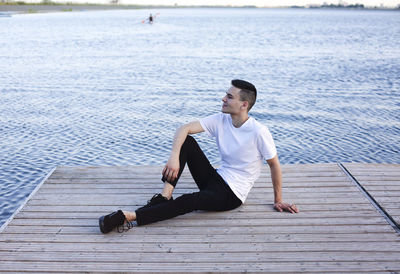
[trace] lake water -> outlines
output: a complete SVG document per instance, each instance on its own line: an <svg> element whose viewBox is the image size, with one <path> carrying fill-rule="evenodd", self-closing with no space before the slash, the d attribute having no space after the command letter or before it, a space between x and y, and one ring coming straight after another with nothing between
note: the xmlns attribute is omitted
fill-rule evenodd
<svg viewBox="0 0 400 274"><path fill-rule="evenodd" d="M51 169L60 165L76 166L89 165L163 165L168 156L174 131L180 124L218 112L225 92L229 88L231 79L240 78L253 82L259 90L258 101L251 112L252 116L269 127L274 137L282 163L362 162L400 163L400 13L391 11L266 9L162 9L158 10L133 10L16 15L0 20L0 225L11 215ZM197 138L213 164L218 164L219 156L213 141L201 133ZM151 13L159 13L153 25L140 23Z"/></svg>

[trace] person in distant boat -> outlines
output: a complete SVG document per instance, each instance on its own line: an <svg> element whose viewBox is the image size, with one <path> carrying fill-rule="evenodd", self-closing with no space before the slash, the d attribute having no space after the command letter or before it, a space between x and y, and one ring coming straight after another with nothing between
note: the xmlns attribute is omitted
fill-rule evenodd
<svg viewBox="0 0 400 274"><path fill-rule="evenodd" d="M151 13L148 19L149 23L152 24L153 22L153 17Z"/></svg>
<svg viewBox="0 0 400 274"><path fill-rule="evenodd" d="M99 218L99 225L101 232L107 233L117 227L120 232L126 225L128 229L133 226L132 222L136 221L138 226L168 219L197 210L218 211L225 211L235 209L244 203L254 183L258 179L264 160L268 163L274 191L274 207L276 211L295 213L299 212L296 205L283 202L282 197L282 180L281 169L275 145L268 128L249 116L248 113L256 101L257 91L254 85L245 80L231 80L231 86L222 99L222 107L221 112L183 125L176 130L170 156L162 172L162 179L164 187L162 192L153 196L146 205L139 208L132 212L119 210ZM221 165L217 170L212 166L192 135L204 132L215 138L221 157ZM193 178L199 189L197 192L185 194L173 199L172 195L183 170L187 163Z"/></svg>

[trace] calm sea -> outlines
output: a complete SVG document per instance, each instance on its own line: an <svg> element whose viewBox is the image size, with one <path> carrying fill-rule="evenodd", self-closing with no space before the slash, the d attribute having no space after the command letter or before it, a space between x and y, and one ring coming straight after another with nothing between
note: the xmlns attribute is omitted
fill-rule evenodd
<svg viewBox="0 0 400 274"><path fill-rule="evenodd" d="M392 11L266 9L161 9L157 10L135 10L17 15L0 19L0 225L9 217L50 170L59 165L77 166L88 165L163 165L168 156L174 131L180 124L218 112L225 92L233 78L241 78L253 82L259 90L258 101L250 114L269 127L274 137L282 163L361 162L400 163L400 13ZM218 164L219 156L213 141L200 134L198 140L213 164ZM153 25L140 23L151 13L158 14Z"/></svg>

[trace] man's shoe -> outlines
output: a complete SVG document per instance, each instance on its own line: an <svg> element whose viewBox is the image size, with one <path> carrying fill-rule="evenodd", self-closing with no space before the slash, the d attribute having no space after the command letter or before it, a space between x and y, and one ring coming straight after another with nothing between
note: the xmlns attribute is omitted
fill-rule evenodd
<svg viewBox="0 0 400 274"><path fill-rule="evenodd" d="M160 194L155 194L147 203L146 205L139 208L138 209L138 210L150 207L155 205L160 204L167 202L171 200L172 201L173 199L172 196L170 200L169 200L165 197Z"/></svg>
<svg viewBox="0 0 400 274"><path fill-rule="evenodd" d="M124 224L125 220L125 216L121 210L119 210L104 216L99 217L99 226L102 233L107 233L111 231L116 227L118 227Z"/></svg>

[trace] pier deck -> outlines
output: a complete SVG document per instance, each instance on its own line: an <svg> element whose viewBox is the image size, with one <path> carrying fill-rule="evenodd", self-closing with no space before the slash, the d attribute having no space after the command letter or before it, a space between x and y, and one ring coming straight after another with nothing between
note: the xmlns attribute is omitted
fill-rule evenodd
<svg viewBox="0 0 400 274"><path fill-rule="evenodd" d="M6 225L0 235L0 272L63 272L243 272L304 273L317 272L358 273L362 272L379 273L400 273L400 236L398 228L400 217L400 165L370 164L298 164L282 166L284 182L283 187L284 200L298 204L301 212L297 214L279 213L273 210L273 191L267 166L251 192L245 204L237 209L226 212L195 212L157 223L135 228L123 233L101 234L98 228L98 217L118 209L132 210L141 205L161 189L160 177L161 167L141 166L119 167L57 167ZM197 190L189 173L185 170L173 196Z"/></svg>

